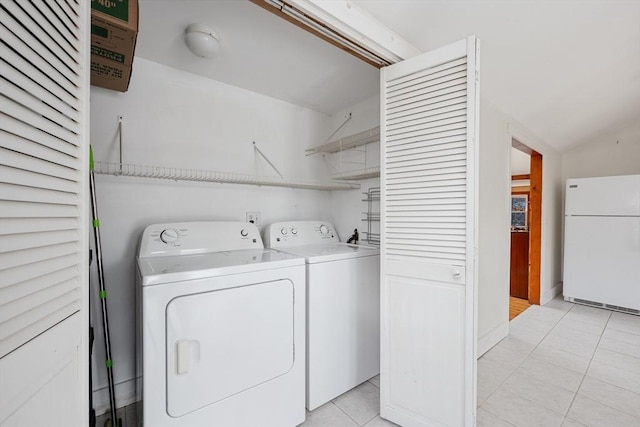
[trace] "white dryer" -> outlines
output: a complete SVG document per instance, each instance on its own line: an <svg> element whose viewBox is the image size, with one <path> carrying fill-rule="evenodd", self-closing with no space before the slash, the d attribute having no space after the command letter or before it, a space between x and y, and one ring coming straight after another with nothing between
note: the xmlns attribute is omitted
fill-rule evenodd
<svg viewBox="0 0 640 427"><path fill-rule="evenodd" d="M296 426L305 420L304 386L305 334L305 261L299 257L264 248L258 229L253 224L229 222L191 222L153 225L146 228L141 238L137 263L139 323L138 365L142 372L143 421L145 426Z"/></svg>
<svg viewBox="0 0 640 427"><path fill-rule="evenodd" d="M275 223L265 228L264 240L266 246L304 257L306 261L307 297L307 338L306 407L312 410L378 374L380 370L380 301L379 248L341 243L332 225L325 221L292 221Z"/></svg>

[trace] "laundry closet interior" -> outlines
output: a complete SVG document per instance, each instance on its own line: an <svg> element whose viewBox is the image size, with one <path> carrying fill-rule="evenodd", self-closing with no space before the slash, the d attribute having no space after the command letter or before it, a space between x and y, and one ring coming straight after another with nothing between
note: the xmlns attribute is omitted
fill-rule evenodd
<svg viewBox="0 0 640 427"><path fill-rule="evenodd" d="M109 290L109 310L116 393L119 407L136 401L135 330L135 262L140 235L148 224L199 221L244 221L255 220L259 229L277 221L320 220L332 222L341 242L346 242L358 228L362 245L379 243L379 69L357 58L249 2L162 2L139 1L139 31L129 90L123 93L91 86L91 143L94 151L98 205L101 224L105 277ZM212 59L199 58L188 50L183 37L186 26L199 22L214 28L220 39L219 53ZM105 373L93 367L94 407L108 405ZM104 360L104 346L96 339L93 358L97 361ZM92 306L97 307L96 279L92 269ZM97 310L91 314L97 337L101 335Z"/></svg>

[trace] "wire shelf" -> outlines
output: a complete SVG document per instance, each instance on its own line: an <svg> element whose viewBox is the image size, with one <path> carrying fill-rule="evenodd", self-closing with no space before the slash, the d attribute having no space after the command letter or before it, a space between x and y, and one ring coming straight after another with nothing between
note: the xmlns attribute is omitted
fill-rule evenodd
<svg viewBox="0 0 640 427"><path fill-rule="evenodd" d="M380 128L378 125L377 127L352 135L318 146L306 150L307 155L319 153L334 153L351 148L353 148L375 142L380 141Z"/></svg>
<svg viewBox="0 0 640 427"><path fill-rule="evenodd" d="M226 172L168 167L131 164L125 164L97 161L94 165L94 172L97 174L144 178L164 179L178 181L189 181L222 183L280 187L329 191L359 189L361 185L354 183L326 183L310 180L288 180L272 177L264 177Z"/></svg>

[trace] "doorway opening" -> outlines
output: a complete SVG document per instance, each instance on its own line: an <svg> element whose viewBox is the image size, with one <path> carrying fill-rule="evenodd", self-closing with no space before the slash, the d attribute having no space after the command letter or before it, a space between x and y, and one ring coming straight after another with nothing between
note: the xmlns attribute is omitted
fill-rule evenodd
<svg viewBox="0 0 640 427"><path fill-rule="evenodd" d="M542 155L516 139L512 139L511 174L512 178L511 195L511 251L510 274L510 320L526 309L531 304L540 304L541 235L542 215Z"/></svg>

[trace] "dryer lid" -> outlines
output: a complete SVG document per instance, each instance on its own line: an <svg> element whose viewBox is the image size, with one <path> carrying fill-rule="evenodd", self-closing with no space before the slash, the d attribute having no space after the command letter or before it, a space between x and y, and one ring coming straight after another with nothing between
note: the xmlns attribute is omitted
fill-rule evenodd
<svg viewBox="0 0 640 427"><path fill-rule="evenodd" d="M142 258L137 258L138 269L142 279L142 286L152 285L222 276L241 273L303 265L305 260L299 256L270 249L260 249L256 250L248 250L226 251L192 255Z"/></svg>

